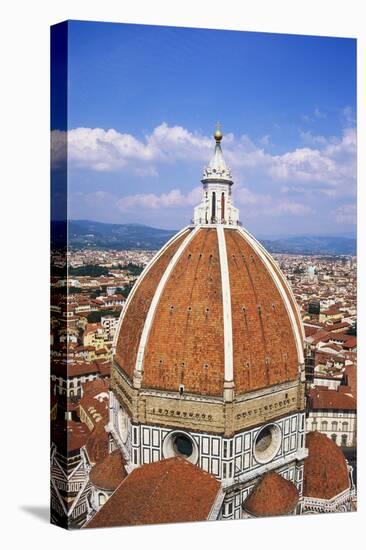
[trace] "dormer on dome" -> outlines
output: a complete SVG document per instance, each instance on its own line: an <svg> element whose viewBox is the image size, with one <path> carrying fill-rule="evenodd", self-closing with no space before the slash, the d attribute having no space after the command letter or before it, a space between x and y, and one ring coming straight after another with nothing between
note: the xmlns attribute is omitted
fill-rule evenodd
<svg viewBox="0 0 366 550"><path fill-rule="evenodd" d="M228 167L224 159L221 147L222 133L218 122L214 136L215 142L215 149L214 154L208 166L204 169L202 181L204 194L202 202L194 209L194 225L218 224L239 225L239 210L232 205L231 187L233 183L231 171Z"/></svg>

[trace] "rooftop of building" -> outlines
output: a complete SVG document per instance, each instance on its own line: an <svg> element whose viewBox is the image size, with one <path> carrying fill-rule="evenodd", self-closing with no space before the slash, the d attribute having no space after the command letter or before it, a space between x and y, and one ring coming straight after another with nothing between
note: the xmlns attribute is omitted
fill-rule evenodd
<svg viewBox="0 0 366 550"><path fill-rule="evenodd" d="M99 512L86 524L86 528L184 522L193 521L201 521L207 519L220 490L220 483L216 478L187 461L178 457L147 464L135 469L126 477Z"/></svg>
<svg viewBox="0 0 366 550"><path fill-rule="evenodd" d="M127 473L125 469L125 463L122 457L122 455L119 448L108 455L95 465L93 467L90 472L89 477L92 484L97 488L109 491L114 491L126 477Z"/></svg>
<svg viewBox="0 0 366 550"><path fill-rule="evenodd" d="M309 452L308 456L304 462L304 483L303 492L304 496L309 497L330 500L350 487L347 463L341 450L332 439L317 431L313 431L308 433L306 437L306 446Z"/></svg>
<svg viewBox="0 0 366 550"><path fill-rule="evenodd" d="M285 515L292 513L295 509L299 499L299 495L296 487L291 481L287 480L282 476L276 472L266 472L260 479L252 491L243 504L244 510L255 517L259 517Z"/></svg>

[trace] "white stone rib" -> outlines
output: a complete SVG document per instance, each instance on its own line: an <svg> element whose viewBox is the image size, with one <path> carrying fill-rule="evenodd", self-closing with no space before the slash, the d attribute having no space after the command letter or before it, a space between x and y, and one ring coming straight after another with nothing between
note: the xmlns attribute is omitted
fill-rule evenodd
<svg viewBox="0 0 366 550"><path fill-rule="evenodd" d="M298 312L296 301L291 289L283 276L281 279L274 269L272 264L273 260L269 261L269 254L261 244L247 231L241 227L239 230L243 238L249 242L261 259L267 268L285 304L295 338L299 364L304 364L304 340L303 333L299 331L298 325L296 321L294 313L287 295L284 289L285 285L293 298L293 302L295 303L296 311ZM300 325L302 328L302 321L299 314L300 321Z"/></svg>
<svg viewBox="0 0 366 550"><path fill-rule="evenodd" d="M218 240L222 288L223 310L224 332L224 378L225 382L233 382L233 349L232 326L231 295L228 264L226 244L224 230L223 226L217 224L217 232Z"/></svg>
<svg viewBox="0 0 366 550"><path fill-rule="evenodd" d="M127 299L120 316L119 319L113 341L112 347L113 355L115 354L117 344L120 330L121 327L128 308L139 285L146 276L150 269L166 250L175 240L179 238L186 232L188 233L189 227L187 226L180 231L170 239L154 257L150 261L145 267L134 286Z"/></svg>
<svg viewBox="0 0 366 550"><path fill-rule="evenodd" d="M153 319L164 288L167 281L170 276L173 269L185 249L200 229L198 226L197 228L193 229L181 244L170 261L163 275L160 280L151 303L144 325L139 344L135 367L135 372L141 372L145 349L145 348L150 331Z"/></svg>

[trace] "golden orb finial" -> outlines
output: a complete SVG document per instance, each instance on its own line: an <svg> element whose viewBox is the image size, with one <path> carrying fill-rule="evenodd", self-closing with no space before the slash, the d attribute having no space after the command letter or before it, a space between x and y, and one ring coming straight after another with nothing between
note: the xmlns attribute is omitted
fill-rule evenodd
<svg viewBox="0 0 366 550"><path fill-rule="evenodd" d="M217 143L219 143L222 139L223 135L221 131L221 124L222 123L218 122L216 124L216 129L214 133L214 137Z"/></svg>

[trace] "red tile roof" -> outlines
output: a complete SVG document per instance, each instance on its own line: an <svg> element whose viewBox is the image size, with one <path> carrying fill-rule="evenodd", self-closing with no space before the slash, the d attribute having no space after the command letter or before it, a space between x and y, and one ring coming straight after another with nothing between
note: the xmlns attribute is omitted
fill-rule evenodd
<svg viewBox="0 0 366 550"><path fill-rule="evenodd" d="M101 461L108 455L109 449L109 441L108 434L105 430L105 426L103 422L101 422L96 424L95 428L93 430L90 434L86 442L86 450L88 454L89 459L92 463L96 463Z"/></svg>
<svg viewBox="0 0 366 550"><path fill-rule="evenodd" d="M321 387L317 387L310 390L309 394L310 402L310 406L311 410L327 410L331 409L336 410L345 410L356 411L356 402L355 398L349 395L345 395L344 393L339 391Z"/></svg>
<svg viewBox="0 0 366 550"><path fill-rule="evenodd" d="M67 421L58 419L51 423L51 440L56 446L57 450L61 455L66 456L70 453L78 450L84 446L90 434L88 427L84 423L71 420Z"/></svg>
<svg viewBox="0 0 366 550"><path fill-rule="evenodd" d="M299 499L299 495L296 487L292 482L287 480L276 472L268 472L261 477L259 481L243 504L243 509L253 516L259 517L285 515L292 513L297 505Z"/></svg>
<svg viewBox="0 0 366 550"><path fill-rule="evenodd" d="M206 520L217 497L220 487L219 481L211 475L182 458L176 457L145 465L134 470L126 478L96 515L86 524L87 528L182 522Z"/></svg>
<svg viewBox="0 0 366 550"><path fill-rule="evenodd" d="M92 484L97 488L109 491L114 491L120 484L127 475L127 473L124 467L125 463L122 457L121 451L117 449L113 452L109 454L100 462L95 465L90 472L89 477Z"/></svg>
<svg viewBox="0 0 366 550"><path fill-rule="evenodd" d="M204 227L199 229L189 242L170 271L157 301L154 315L151 320L143 353L140 358L142 363L142 387L178 392L179 385L184 384L185 392L218 396L223 394L225 377L223 301L219 244L216 228ZM294 298L274 261L268 256L266 262L248 237L239 231L224 228L230 285L232 329L233 368L236 394L240 394L297 379L299 358L296 339L302 336L302 323ZM169 262L181 243L182 237L169 245L137 283L125 309L116 342L116 362L128 377L132 380L139 345L151 303ZM287 307L292 311L293 324Z"/></svg>
<svg viewBox="0 0 366 550"><path fill-rule="evenodd" d="M303 492L304 496L325 499L331 499L345 490L349 487L349 480L347 464L341 449L332 440L322 433L315 431L307 434L306 439L306 446L310 452L304 463L304 485Z"/></svg>
<svg viewBox="0 0 366 550"><path fill-rule="evenodd" d="M344 372L344 376L354 398L358 397L357 396L357 378L356 367L353 363L352 365L347 365L345 368Z"/></svg>
<svg viewBox="0 0 366 550"><path fill-rule="evenodd" d="M305 333L305 337L311 336L318 332L318 327L314 326L309 326L305 325L304 327Z"/></svg>
<svg viewBox="0 0 366 550"><path fill-rule="evenodd" d="M350 324L346 322L339 322L328 326L328 331L332 332L341 329L345 329L345 330L350 328Z"/></svg>
<svg viewBox="0 0 366 550"><path fill-rule="evenodd" d="M132 378L139 344L146 317L151 303L162 275L171 259L188 233L184 233L183 235L171 243L164 253L150 266L147 276L140 278L134 291L133 300L130 301L124 315L122 326L125 326L124 330L120 330L116 347L116 359L118 363L130 378Z"/></svg>

